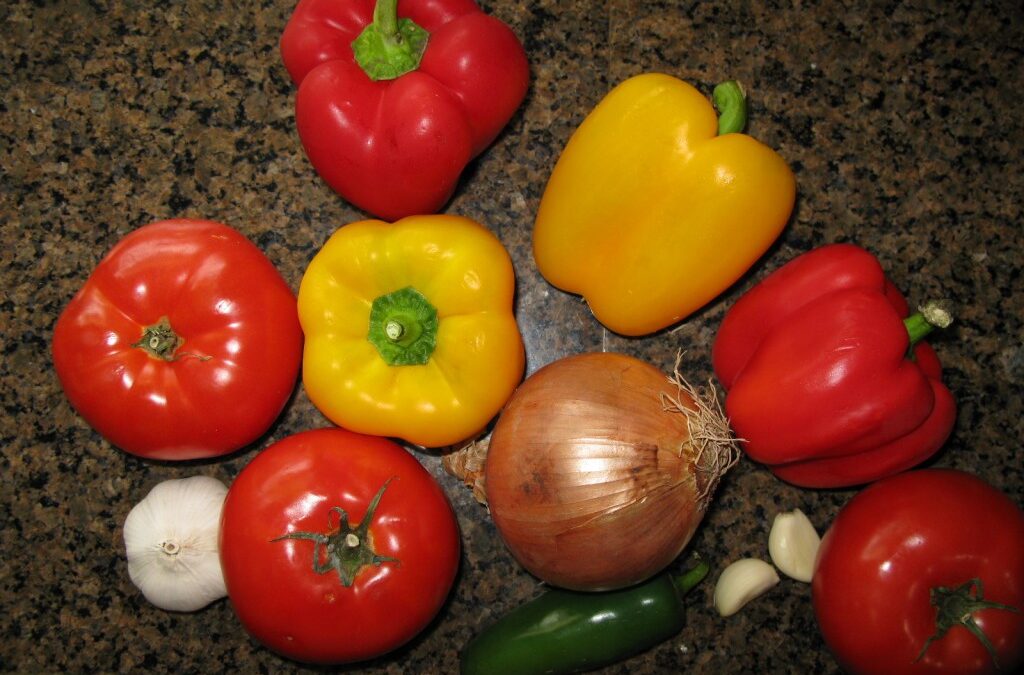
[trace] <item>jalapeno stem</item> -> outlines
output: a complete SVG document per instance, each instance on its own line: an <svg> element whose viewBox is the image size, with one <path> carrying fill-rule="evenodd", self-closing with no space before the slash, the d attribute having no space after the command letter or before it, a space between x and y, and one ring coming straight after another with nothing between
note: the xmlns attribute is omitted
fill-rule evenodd
<svg viewBox="0 0 1024 675"><path fill-rule="evenodd" d="M680 575L673 578L673 582L681 596L685 594L689 591L705 578L709 571L709 565L703 561L699 561L696 565Z"/></svg>

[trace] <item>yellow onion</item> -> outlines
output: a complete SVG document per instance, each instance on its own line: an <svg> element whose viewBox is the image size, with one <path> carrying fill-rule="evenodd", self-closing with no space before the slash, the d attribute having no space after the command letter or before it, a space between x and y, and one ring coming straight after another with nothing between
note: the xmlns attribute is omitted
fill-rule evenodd
<svg viewBox="0 0 1024 675"><path fill-rule="evenodd" d="M591 353L564 358L540 369L524 382L509 401L492 432L483 467L483 490L494 522L513 556L531 573L549 584L574 590L597 591L631 586L653 576L671 563L689 542L707 509L721 477L739 458L739 449L713 393L705 401L677 373L671 378L646 362L623 354Z"/></svg>

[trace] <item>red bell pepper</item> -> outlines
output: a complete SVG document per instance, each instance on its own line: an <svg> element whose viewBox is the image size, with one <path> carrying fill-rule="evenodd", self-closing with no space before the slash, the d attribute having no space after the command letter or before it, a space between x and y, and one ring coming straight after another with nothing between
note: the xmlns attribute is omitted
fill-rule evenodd
<svg viewBox="0 0 1024 675"><path fill-rule="evenodd" d="M281 52L285 66L298 87L295 106L297 130L313 167L334 190L357 207L387 220L438 211L451 197L463 168L495 139L525 97L529 82L529 65L520 41L506 24L484 13L470 0L307 0L300 0L281 37Z"/></svg>
<svg viewBox="0 0 1024 675"><path fill-rule="evenodd" d="M797 257L764 279L736 302L724 317L713 346L713 363L716 375L727 392L726 412L747 454L783 480L805 487L846 487L865 483L910 468L934 454L951 434L957 411L953 396L941 380L941 365L931 346L919 341L934 327L945 327L951 321L948 313L933 305L910 317L906 300L886 277L877 259L862 248L848 244L827 245Z"/></svg>

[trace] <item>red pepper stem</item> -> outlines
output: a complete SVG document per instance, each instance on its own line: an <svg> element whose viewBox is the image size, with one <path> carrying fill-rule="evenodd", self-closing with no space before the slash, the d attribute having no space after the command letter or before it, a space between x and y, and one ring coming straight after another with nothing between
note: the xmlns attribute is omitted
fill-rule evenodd
<svg viewBox="0 0 1024 675"><path fill-rule="evenodd" d="M373 23L376 27L379 34L385 39L394 40L398 35L397 0L377 0L373 14Z"/></svg>
<svg viewBox="0 0 1024 675"><path fill-rule="evenodd" d="M941 301L929 301L919 308L918 312L903 320L909 335L911 348L936 328L946 329L953 321L952 314Z"/></svg>
<svg viewBox="0 0 1024 675"><path fill-rule="evenodd" d="M370 79L375 81L395 79L418 68L426 47L429 36L428 32L408 18L399 18L397 14L397 0L377 0L373 14L373 20L351 44L354 58Z"/></svg>

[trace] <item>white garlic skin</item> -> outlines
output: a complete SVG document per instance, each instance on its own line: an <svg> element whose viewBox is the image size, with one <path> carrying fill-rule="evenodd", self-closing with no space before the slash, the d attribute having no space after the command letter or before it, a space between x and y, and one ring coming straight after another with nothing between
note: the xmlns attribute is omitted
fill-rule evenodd
<svg viewBox="0 0 1024 675"><path fill-rule="evenodd" d="M123 529L130 579L151 604L165 610L187 612L198 610L227 594L219 557L218 540L220 517L228 488L217 479L202 475L181 479L173 479L159 483L128 514Z"/></svg>
<svg viewBox="0 0 1024 675"><path fill-rule="evenodd" d="M821 540L812 523L802 511L796 509L792 511L777 514L769 535L769 554L774 564L786 575L798 581L810 583L813 575L815 560Z"/></svg>
<svg viewBox="0 0 1024 675"><path fill-rule="evenodd" d="M733 562L723 570L717 581L714 593L714 605L721 616L725 617L734 614L750 601L761 595L779 583L780 579L774 567L765 561L754 558L747 558Z"/></svg>

